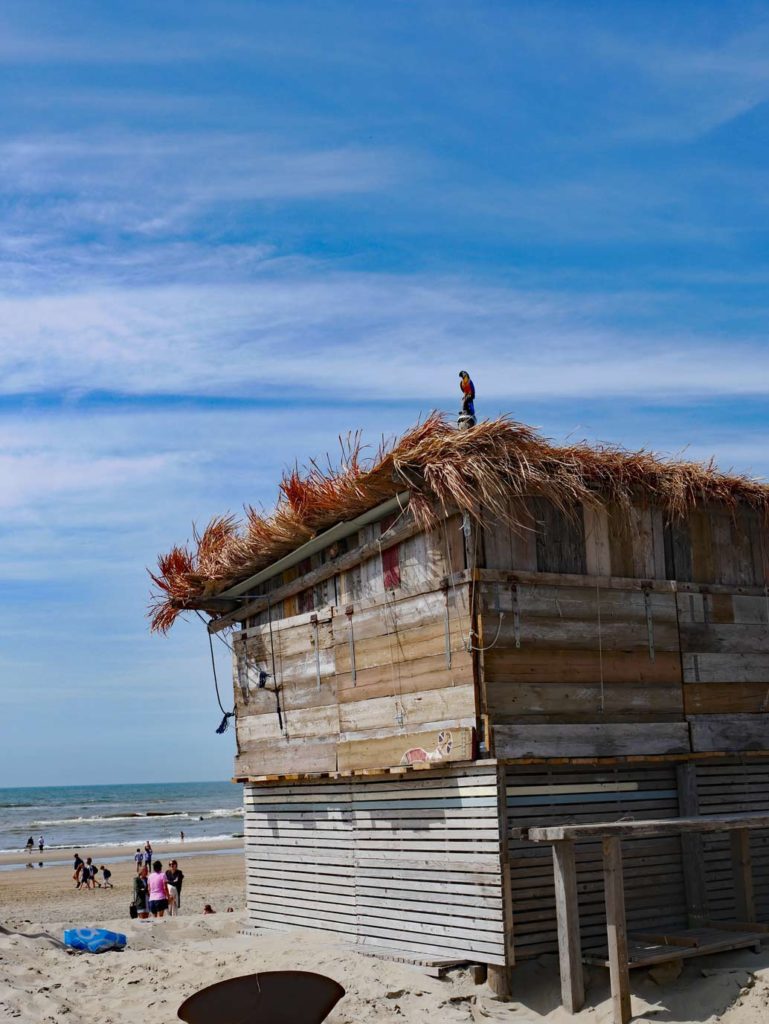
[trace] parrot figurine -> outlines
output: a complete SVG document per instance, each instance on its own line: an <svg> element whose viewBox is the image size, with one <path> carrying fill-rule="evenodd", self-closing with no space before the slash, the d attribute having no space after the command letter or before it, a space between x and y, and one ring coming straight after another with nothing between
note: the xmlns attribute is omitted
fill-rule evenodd
<svg viewBox="0 0 769 1024"><path fill-rule="evenodd" d="M474 404L475 396L475 387L466 369L459 372L460 384L460 388L463 396L461 409L458 420L458 425L462 428L468 428L476 425L476 420Z"/></svg>

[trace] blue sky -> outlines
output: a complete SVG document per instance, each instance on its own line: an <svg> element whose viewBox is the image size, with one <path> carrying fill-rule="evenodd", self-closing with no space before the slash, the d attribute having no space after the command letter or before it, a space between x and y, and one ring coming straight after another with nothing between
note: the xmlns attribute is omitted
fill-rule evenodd
<svg viewBox="0 0 769 1024"><path fill-rule="evenodd" d="M557 438L583 437L688 454L765 476L767 469L769 239L765 140L769 123L769 4L397 2L61 3L10 0L0 11L0 785L227 778L233 741L213 734L218 721L204 629L195 618L161 639L146 632L147 565L214 513L272 501L281 467L335 449L338 434L361 426L370 439L402 429L433 407L456 410L458 368L472 370L482 416L509 412ZM228 677L227 651L220 648L220 675Z"/></svg>

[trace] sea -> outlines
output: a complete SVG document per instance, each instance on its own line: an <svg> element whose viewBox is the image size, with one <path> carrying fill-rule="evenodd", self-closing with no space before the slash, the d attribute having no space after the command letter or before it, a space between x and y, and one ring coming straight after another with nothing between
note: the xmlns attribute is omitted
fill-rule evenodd
<svg viewBox="0 0 769 1024"><path fill-rule="evenodd" d="M41 834L47 849L82 849L88 847L115 847L115 854L126 852L145 843L179 842L182 830L186 841L223 840L243 835L242 787L229 782L200 782L16 788L0 788L0 853L20 852L31 835L36 853Z"/></svg>

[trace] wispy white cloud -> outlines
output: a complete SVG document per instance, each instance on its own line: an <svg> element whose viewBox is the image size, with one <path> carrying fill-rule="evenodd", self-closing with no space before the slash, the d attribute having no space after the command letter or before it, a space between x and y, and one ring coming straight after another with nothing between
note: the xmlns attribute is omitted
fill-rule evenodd
<svg viewBox="0 0 769 1024"><path fill-rule="evenodd" d="M759 339L726 346L718 336L616 326L617 296L530 291L426 275L336 274L310 267L285 273L267 273L236 286L202 284L153 288L115 288L74 294L0 297L0 393L111 391L135 395L182 394L247 397L263 395L291 402L309 395L387 399L453 394L457 366L471 364L482 392L491 397L635 395L652 399L662 396L766 394L769 384L769 354ZM649 296L634 298L648 310Z"/></svg>

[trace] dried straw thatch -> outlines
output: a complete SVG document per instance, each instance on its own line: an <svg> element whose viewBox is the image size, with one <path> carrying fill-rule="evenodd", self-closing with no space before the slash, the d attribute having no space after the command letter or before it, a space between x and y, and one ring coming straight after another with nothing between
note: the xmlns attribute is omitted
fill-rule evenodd
<svg viewBox="0 0 769 1024"><path fill-rule="evenodd" d="M669 520L680 519L694 506L714 502L734 512L740 504L755 509L769 520L769 486L746 476L720 473L714 465L663 459L645 451L629 452L616 447L579 444L557 447L528 426L505 418L482 422L470 430L459 431L436 412L395 441L383 445L368 463L361 458L361 436L353 435L343 443L342 467L323 469L313 462L303 474L296 467L283 477L276 509L266 516L247 506L244 523L230 516L215 518L194 540L194 549L176 547L159 559L157 573L150 573L156 588L150 612L153 630L167 631L186 605L205 606L205 600L277 560L326 528L361 514L407 487L411 493L410 509L419 524L428 529L450 508L458 508L479 519L483 510L503 520L510 518L510 497L530 495L545 497L565 512L572 512L579 503L612 504L628 510L633 501L661 507Z"/></svg>

